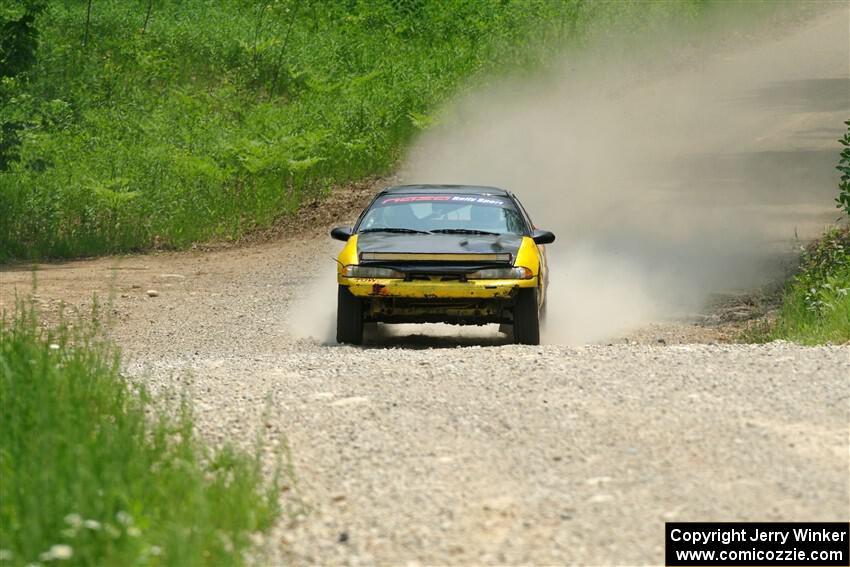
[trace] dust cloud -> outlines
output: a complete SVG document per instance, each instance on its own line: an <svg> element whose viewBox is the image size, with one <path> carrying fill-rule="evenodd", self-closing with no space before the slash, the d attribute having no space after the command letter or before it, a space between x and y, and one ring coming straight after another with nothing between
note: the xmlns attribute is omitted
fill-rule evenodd
<svg viewBox="0 0 850 567"><path fill-rule="evenodd" d="M646 323L695 313L712 294L750 289L779 279L802 239L813 237L840 216L833 203L838 179L835 169L844 119L850 118L848 3L825 3L802 21L767 30L756 40L714 51L698 46L688 55L637 55L619 63L583 54L580 64L566 64L534 80L507 81L473 92L444 110L438 125L425 133L412 149L400 173L405 183L469 183L510 188L521 198L538 226L554 231L559 239L549 247L551 275L545 342L578 344L608 339Z"/></svg>
<svg viewBox="0 0 850 567"><path fill-rule="evenodd" d="M336 308L337 286L336 274L337 266L334 259L342 245L332 240L332 244L327 244L317 256L318 264L315 268L316 272L307 293L301 295L288 307L286 315L286 331L294 337L302 339L317 340L324 344L331 344L335 342Z"/></svg>

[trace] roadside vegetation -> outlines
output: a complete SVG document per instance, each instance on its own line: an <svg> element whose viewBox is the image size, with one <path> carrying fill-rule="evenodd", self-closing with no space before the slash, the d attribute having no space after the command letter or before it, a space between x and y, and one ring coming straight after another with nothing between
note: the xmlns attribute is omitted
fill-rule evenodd
<svg viewBox="0 0 850 567"><path fill-rule="evenodd" d="M69 564L85 565L243 565L254 534L270 527L278 513L278 487L275 482L264 483L259 460L228 448L213 452L195 437L192 415L187 405L169 411L121 377L117 351L99 338L96 323L47 331L38 323L34 309L20 304L16 313L0 321L0 560L1 565Z"/></svg>
<svg viewBox="0 0 850 567"><path fill-rule="evenodd" d="M208 0L104 0L90 1L6 0L0 8L0 260L88 255L162 247L180 247L203 239L228 239L273 222L334 185L391 170L404 144L431 121L432 110L460 89L501 72L536 69L595 34L613 37L619 46L656 29L679 28L701 20L716 4L731 14L728 3L705 0L610 2L530 0L503 2L452 0L349 0L345 1L287 0L213 2Z"/></svg>
<svg viewBox="0 0 850 567"><path fill-rule="evenodd" d="M843 344L850 341L850 227L845 226L828 231L822 238L808 247L803 254L798 272L791 279L785 289L782 303L777 319L762 327L749 332L747 337L760 342L778 339L790 340L806 344ZM840 141L843 146L838 168L841 173L839 185L838 207L850 218L850 121L846 121L848 130Z"/></svg>

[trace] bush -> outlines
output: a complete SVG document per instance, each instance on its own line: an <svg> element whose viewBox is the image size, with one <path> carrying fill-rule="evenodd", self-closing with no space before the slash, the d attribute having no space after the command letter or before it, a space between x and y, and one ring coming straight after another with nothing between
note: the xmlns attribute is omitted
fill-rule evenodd
<svg viewBox="0 0 850 567"><path fill-rule="evenodd" d="M844 147L840 155L839 165L837 167L841 174L839 184L839 195L836 200L839 208L843 209L843 211L850 217L850 119L844 123L849 127L847 131L839 141Z"/></svg>
<svg viewBox="0 0 850 567"><path fill-rule="evenodd" d="M843 344L850 340L850 228L831 230L803 254L800 271L789 283L784 294L782 306L777 321L764 333L763 340L784 339L807 344L819 344L826 343Z"/></svg>
<svg viewBox="0 0 850 567"><path fill-rule="evenodd" d="M34 310L22 306L14 316L0 321L0 502L0 563L22 565L70 557L75 565L179 564L241 565L253 532L269 529L278 512L276 484L263 484L259 461L228 448L212 453L194 438L192 414L185 402L172 418L143 392L131 387L120 374L117 351L99 339L95 328L85 333L64 327L50 333L37 324Z"/></svg>

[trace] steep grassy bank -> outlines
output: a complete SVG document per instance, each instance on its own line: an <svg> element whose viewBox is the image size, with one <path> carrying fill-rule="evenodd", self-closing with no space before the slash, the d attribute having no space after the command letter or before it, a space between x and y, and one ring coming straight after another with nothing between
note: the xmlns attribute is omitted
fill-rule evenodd
<svg viewBox="0 0 850 567"><path fill-rule="evenodd" d="M185 406L176 417L170 416L144 394L131 387L118 372L118 356L111 346L100 341L95 327L85 332L64 327L52 333L42 330L32 309L22 306L14 316L0 321L0 546L1 565L47 564L64 559L75 565L236 565L244 563L244 553L251 545L251 534L269 528L277 514L278 486L263 484L259 460L228 449L212 452L195 438L191 412Z"/></svg>
<svg viewBox="0 0 850 567"><path fill-rule="evenodd" d="M136 250L154 246L179 247L200 239L233 237L296 209L303 198L331 186L392 168L404 143L429 122L430 111L470 81L511 69L534 69L595 32L627 36L694 23L712 10L727 10L729 5L705 0L610 2L529 0L505 2L446 0L294 0L213 2L208 0L100 0L93 2L9 0L0 10L0 259L58 257Z"/></svg>

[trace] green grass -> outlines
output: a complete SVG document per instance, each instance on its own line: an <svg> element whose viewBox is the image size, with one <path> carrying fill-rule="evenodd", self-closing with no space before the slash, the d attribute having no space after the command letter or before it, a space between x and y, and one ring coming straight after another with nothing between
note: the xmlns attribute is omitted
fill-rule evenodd
<svg viewBox="0 0 850 567"><path fill-rule="evenodd" d="M20 305L16 314L0 322L0 555L0 565L48 564L56 556L72 554L69 563L81 565L240 565L251 542L251 534L269 528L278 513L276 482L264 483L259 460L228 448L212 452L196 439L191 412L185 404L170 412L133 387L119 373L119 358L113 347L99 339L96 325L85 332L64 327L49 332L38 324L34 310Z"/></svg>
<svg viewBox="0 0 850 567"><path fill-rule="evenodd" d="M655 30L684 29L712 12L736 13L729 3L704 0L655 0L602 2L534 0L355 0L322 2L315 0L228 1L196 0L96 0L87 23L86 1L10 0L0 10L0 25L21 21L29 7L45 4L32 23L39 40L32 54L0 49L0 259L79 256L158 247L181 247L198 240L232 238L270 223L335 185L393 169L404 146L427 124L436 108L458 92L509 71L538 69L597 34L607 38L605 44L634 45Z"/></svg>
<svg viewBox="0 0 850 567"><path fill-rule="evenodd" d="M831 230L804 253L799 272L791 279L784 293L782 305L776 320L753 332L746 338L760 342L781 339L788 340L804 344L842 344L850 341L850 228Z"/></svg>

